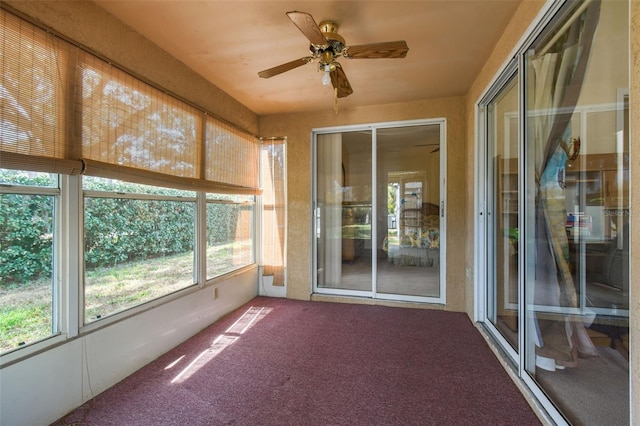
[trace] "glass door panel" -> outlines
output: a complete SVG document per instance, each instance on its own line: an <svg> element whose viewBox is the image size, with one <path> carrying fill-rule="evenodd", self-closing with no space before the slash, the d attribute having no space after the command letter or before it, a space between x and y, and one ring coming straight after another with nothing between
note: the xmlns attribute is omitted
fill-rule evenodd
<svg viewBox="0 0 640 426"><path fill-rule="evenodd" d="M603 418L602 395L607 395L606 424L629 424L629 418L629 164L628 109L627 96L629 83L628 2L568 2L526 53L524 64L526 150L525 181L526 190L524 227L525 237L525 298L526 304L525 369L571 424L586 424Z"/></svg>
<svg viewBox="0 0 640 426"><path fill-rule="evenodd" d="M510 345L517 350L518 346L519 316L518 270L518 242L519 238L518 203L518 108L517 77L513 76L487 106L487 169L488 173L487 204L487 257L488 264L487 273L487 318Z"/></svg>
<svg viewBox="0 0 640 426"><path fill-rule="evenodd" d="M371 234L373 216L372 207L372 131L317 134L316 151L316 222L317 264L317 287L349 292L372 292L372 245Z"/></svg>
<svg viewBox="0 0 640 426"><path fill-rule="evenodd" d="M440 124L387 128L379 129L376 134L377 177L376 194L377 204L377 249L376 292L390 294L439 298L440 291Z"/></svg>

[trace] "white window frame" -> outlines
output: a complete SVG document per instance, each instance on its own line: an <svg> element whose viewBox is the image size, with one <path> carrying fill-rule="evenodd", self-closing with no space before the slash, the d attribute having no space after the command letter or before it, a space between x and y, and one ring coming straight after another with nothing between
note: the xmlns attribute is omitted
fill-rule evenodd
<svg viewBox="0 0 640 426"><path fill-rule="evenodd" d="M52 269L51 276L52 296L51 300L52 306L51 316L52 326L51 335L29 342L3 353L0 358L0 368L15 362L25 356L36 354L48 347L62 342L68 338L69 325L65 320L68 316L68 305L65 300L67 293L61 279L61 271L66 265L61 255L63 248L67 245L67 241L63 241L64 233L60 231L64 222L60 219L64 217L63 203L67 202L62 188L64 177L57 174L57 187L41 187L21 185L0 185L0 193L5 194L28 195L40 195L53 197L53 226Z"/></svg>

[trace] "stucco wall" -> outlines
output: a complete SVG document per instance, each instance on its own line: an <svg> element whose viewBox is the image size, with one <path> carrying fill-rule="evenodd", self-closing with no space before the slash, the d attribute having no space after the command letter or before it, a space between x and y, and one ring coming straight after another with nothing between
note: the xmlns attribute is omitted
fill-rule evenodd
<svg viewBox="0 0 640 426"><path fill-rule="evenodd" d="M461 254L466 251L466 221L464 212L467 208L466 198L460 195L467 193L463 166L466 162L465 131L465 97L454 97L407 104L399 104L334 111L329 100L326 110L307 113L270 115L260 117L260 135L265 136L288 136L287 152L288 184L287 298L309 299L312 291L311 214L311 130L315 128L444 117L447 121L447 200L445 211L447 218L447 273L446 309L460 311L465 309L464 267L465 259Z"/></svg>
<svg viewBox="0 0 640 426"><path fill-rule="evenodd" d="M475 135L477 124L475 120L476 105L483 93L506 63L515 55L515 48L542 8L545 1L522 1L513 17L467 94L466 111L467 121L466 126L466 139L467 153L465 165L466 193L467 204L471 207L466 211L467 233L465 237L469 242L466 248L465 279L465 290L466 310L472 317L474 310L474 264L475 256L473 243L475 236L475 214L473 209L475 196Z"/></svg>

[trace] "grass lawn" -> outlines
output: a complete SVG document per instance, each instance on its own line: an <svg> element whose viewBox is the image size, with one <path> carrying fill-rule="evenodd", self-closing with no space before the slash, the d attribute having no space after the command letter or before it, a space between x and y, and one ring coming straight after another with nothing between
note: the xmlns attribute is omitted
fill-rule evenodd
<svg viewBox="0 0 640 426"><path fill-rule="evenodd" d="M125 263L117 266L85 271L85 323L122 311L187 287L194 285L194 257L192 252L178 255ZM25 342L30 343L50 336L53 328L52 319L52 299L51 279L44 279L20 285L0 285L0 352L14 349ZM223 274L250 262L245 258L250 251L250 243L241 243L212 246L207 251L207 273L209 277Z"/></svg>

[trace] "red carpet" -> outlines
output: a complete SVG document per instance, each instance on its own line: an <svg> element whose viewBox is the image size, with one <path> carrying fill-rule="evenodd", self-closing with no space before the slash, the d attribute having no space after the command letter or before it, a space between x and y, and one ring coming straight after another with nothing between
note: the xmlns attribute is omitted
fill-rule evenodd
<svg viewBox="0 0 640 426"><path fill-rule="evenodd" d="M55 424L118 425L465 425L540 425L539 421L466 315L461 313L362 305L296 301L259 297L166 354L60 420Z"/></svg>

